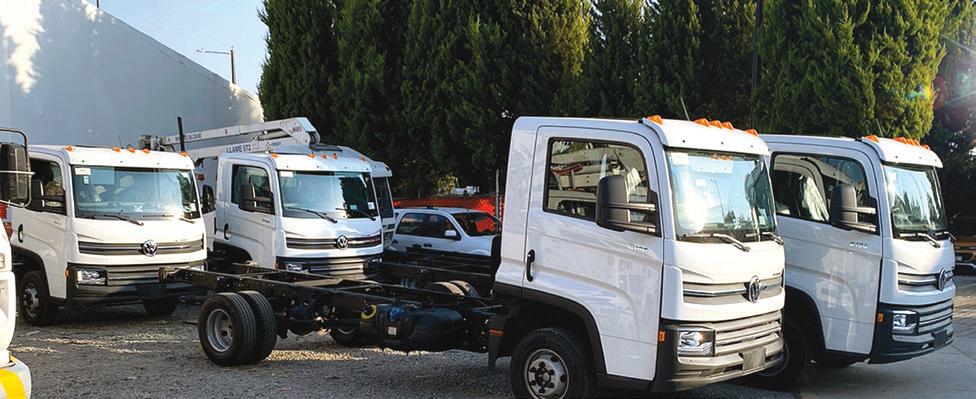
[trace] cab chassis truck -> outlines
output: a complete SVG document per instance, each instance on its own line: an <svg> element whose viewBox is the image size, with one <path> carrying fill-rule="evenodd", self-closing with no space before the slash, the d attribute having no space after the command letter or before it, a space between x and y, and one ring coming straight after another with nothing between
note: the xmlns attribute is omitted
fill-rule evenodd
<svg viewBox="0 0 976 399"><path fill-rule="evenodd" d="M163 266L158 273L162 282L184 282L206 287L217 293L203 303L197 322L200 345L213 363L230 366L257 362L268 356L279 337L327 329L355 331L368 343L401 351L457 349L488 353L489 365L500 357L511 356L512 387L516 397L553 398L599 396L603 387L642 391L674 391L750 375L779 364L783 357L782 321L784 252L782 240L775 234L771 188L763 157L769 151L757 135L714 120L678 121L653 116L636 121L561 118L520 118L515 124L510 152L504 230L492 256L490 297L384 283L398 278L375 262L379 275L350 277L280 270L235 263L215 271ZM398 261L420 273L452 271L450 259L428 259L430 263Z"/></svg>

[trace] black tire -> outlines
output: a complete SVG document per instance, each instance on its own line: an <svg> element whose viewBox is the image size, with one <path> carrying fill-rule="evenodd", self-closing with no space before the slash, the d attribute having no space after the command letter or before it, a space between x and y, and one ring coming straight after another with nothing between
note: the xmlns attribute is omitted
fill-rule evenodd
<svg viewBox="0 0 976 399"><path fill-rule="evenodd" d="M148 299L142 301L142 304L147 313L155 317L169 316L173 314L179 305L179 297L172 297L170 298Z"/></svg>
<svg viewBox="0 0 976 399"><path fill-rule="evenodd" d="M454 280L449 282L455 285L461 289L465 296L476 298L480 298L480 295L476 288L471 284L465 281L461 280Z"/></svg>
<svg viewBox="0 0 976 399"><path fill-rule="evenodd" d="M47 283L45 277L41 271L34 270L26 273L18 280L18 301L19 313L24 321L31 325L40 327L47 326L54 324L57 318L58 306L52 303L49 297L49 292Z"/></svg>
<svg viewBox="0 0 976 399"><path fill-rule="evenodd" d="M785 343L784 352L784 363L780 365L744 377L743 381L752 386L768 389L784 391L796 387L810 363L811 357L811 351L808 339L794 323L787 319L783 326L784 339Z"/></svg>
<svg viewBox="0 0 976 399"><path fill-rule="evenodd" d="M252 358L258 333L254 314L245 299L236 293L221 293L208 298L202 306L198 319L198 336L204 352L211 361L221 366L231 366L243 364L245 359ZM226 327L221 331L219 324ZM210 337L211 329L215 335Z"/></svg>
<svg viewBox="0 0 976 399"><path fill-rule="evenodd" d="M357 328L349 329L333 328L329 330L329 334L337 344L346 347L357 347L362 346L365 342L365 338Z"/></svg>
<svg viewBox="0 0 976 399"><path fill-rule="evenodd" d="M427 284L424 288L426 290L434 291L443 293L447 293L462 296L466 295L463 289L457 285L451 282L441 281L443 282L436 282Z"/></svg>
<svg viewBox="0 0 976 399"><path fill-rule="evenodd" d="M512 356L510 371L512 388L516 398L540 398L538 390L543 389L545 394L565 398L597 398L596 372L586 350L587 346L579 335L569 330L561 328L542 328L534 331L525 336L518 344ZM543 384L550 384L545 388L538 388Z"/></svg>
<svg viewBox="0 0 976 399"><path fill-rule="evenodd" d="M242 358L242 363L247 364L256 363L266 359L275 348L277 341L277 320L270 302L260 293L255 291L243 291L238 293L245 299L249 305L255 317L257 335L255 343L255 350L251 352L247 358Z"/></svg>

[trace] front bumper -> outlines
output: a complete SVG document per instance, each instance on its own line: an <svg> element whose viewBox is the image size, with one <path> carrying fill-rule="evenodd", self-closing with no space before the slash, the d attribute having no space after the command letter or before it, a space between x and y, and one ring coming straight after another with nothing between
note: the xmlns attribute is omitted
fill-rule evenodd
<svg viewBox="0 0 976 399"><path fill-rule="evenodd" d="M973 252L969 251L963 251L957 250L955 253L955 268L957 271L964 270L972 271L976 271L976 257Z"/></svg>
<svg viewBox="0 0 976 399"><path fill-rule="evenodd" d="M652 391L674 391L683 390L740 377L774 366L783 360L782 352L784 344L781 331L782 319L782 311L735 320L718 322L694 323L662 320L663 341L659 342L656 374L652 387ZM684 356L678 354L678 330L683 328L703 328L715 331L714 353L710 356Z"/></svg>
<svg viewBox="0 0 976 399"><path fill-rule="evenodd" d="M31 377L29 369L26 364L11 356L7 364L0 366L0 393L0 397L11 399L25 399L30 398L31 388Z"/></svg>
<svg viewBox="0 0 976 399"><path fill-rule="evenodd" d="M145 300L169 298L187 295L202 295L206 292L204 288L185 283L158 283L158 269L165 266L186 267L201 267L205 264L202 260L183 264L129 265L83 265L68 263L68 271L66 293L66 305L73 305L118 304L139 302ZM106 270L107 276L107 284L103 285L77 284L76 274L78 268Z"/></svg>
<svg viewBox="0 0 976 399"><path fill-rule="evenodd" d="M951 344L953 340L954 328L952 322L953 303L951 299L946 301L928 305L918 306L879 304L878 311L883 322L875 324L874 340L870 356L869 363L890 363L906 360L933 352ZM912 311L918 314L918 324L914 331L909 333L893 333L892 327L894 311Z"/></svg>

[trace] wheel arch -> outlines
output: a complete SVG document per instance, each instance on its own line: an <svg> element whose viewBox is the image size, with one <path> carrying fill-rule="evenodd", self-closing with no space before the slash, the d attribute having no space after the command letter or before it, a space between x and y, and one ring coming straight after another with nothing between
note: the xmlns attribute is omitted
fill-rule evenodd
<svg viewBox="0 0 976 399"><path fill-rule="evenodd" d="M825 345L824 334L821 317L818 306L811 296L796 287L786 286L786 303L784 309L784 316L799 326L801 331L807 331L812 330L814 333L806 335L807 340L812 346L811 355L815 356L824 351Z"/></svg>

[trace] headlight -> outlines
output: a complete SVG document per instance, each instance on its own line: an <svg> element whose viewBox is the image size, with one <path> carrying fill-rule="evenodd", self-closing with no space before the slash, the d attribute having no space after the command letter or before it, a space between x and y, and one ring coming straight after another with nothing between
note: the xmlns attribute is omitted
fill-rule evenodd
<svg viewBox="0 0 976 399"><path fill-rule="evenodd" d="M892 319L892 330L896 333L911 333L915 331L919 318L917 313L912 311L905 311L899 310L893 312Z"/></svg>
<svg viewBox="0 0 976 399"><path fill-rule="evenodd" d="M104 270L94 269L76 269L76 283L80 285L107 285L107 277Z"/></svg>
<svg viewBox="0 0 976 399"><path fill-rule="evenodd" d="M713 354L714 342L714 332L710 330L682 330L678 329L678 347L677 349L678 355L695 356L710 356Z"/></svg>
<svg viewBox="0 0 976 399"><path fill-rule="evenodd" d="M304 265L300 263L290 262L286 262L285 264L284 262L285 268L285 270L290 271L296 272L300 272L305 270L305 266Z"/></svg>

